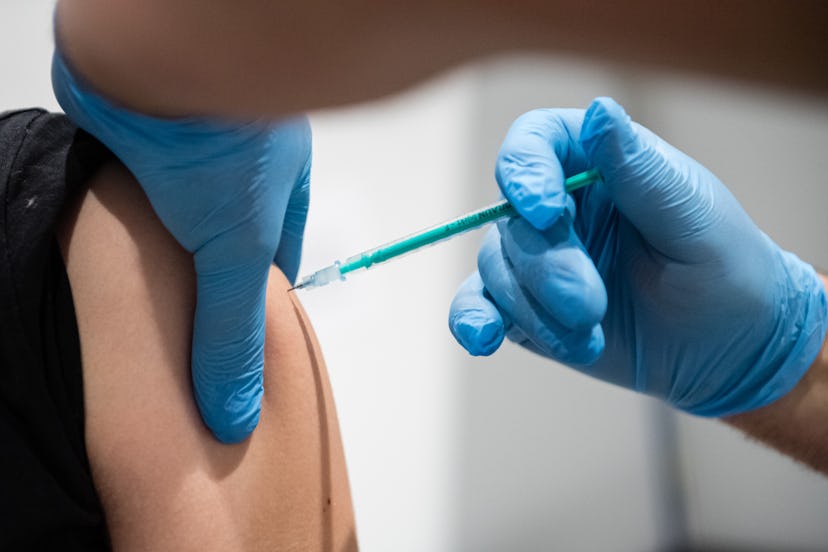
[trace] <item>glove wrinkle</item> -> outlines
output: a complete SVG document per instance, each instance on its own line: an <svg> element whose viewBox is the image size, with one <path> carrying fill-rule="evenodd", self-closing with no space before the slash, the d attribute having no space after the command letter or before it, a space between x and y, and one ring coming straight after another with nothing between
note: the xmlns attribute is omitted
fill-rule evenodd
<svg viewBox="0 0 828 552"><path fill-rule="evenodd" d="M597 98L585 113L571 110L535 110L516 119L505 139L495 168L502 191L526 220L516 219L499 225L487 234L478 256L478 270L485 288L460 288L467 297L486 289L493 304L509 324L505 337L534 352L570 365L597 378L654 396L695 415L726 416L765 406L787 394L805 374L820 351L828 326L824 285L813 269L793 255L782 250L757 228L733 196L711 172L643 127L632 122L621 106L609 98ZM579 211L561 209L565 175L575 166L598 168L603 182L578 191L566 200Z"/></svg>

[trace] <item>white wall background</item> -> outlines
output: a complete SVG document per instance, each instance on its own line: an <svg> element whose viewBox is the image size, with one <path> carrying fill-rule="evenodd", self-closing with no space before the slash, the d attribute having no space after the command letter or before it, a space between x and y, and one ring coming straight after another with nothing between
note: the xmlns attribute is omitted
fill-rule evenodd
<svg viewBox="0 0 828 552"><path fill-rule="evenodd" d="M0 0L0 111L21 107L39 106L52 110L58 110L57 103L53 96L50 81L51 56L53 45L51 23L54 0Z"/></svg>
<svg viewBox="0 0 828 552"><path fill-rule="evenodd" d="M828 481L753 443L718 423L673 414L655 402L594 381L508 346L491 359L470 359L455 345L445 325L452 292L473 265L477 235L471 235L302 296L325 351L340 415L362 548L368 551L663 550L678 544L745 549L828 550ZM491 170L499 141L513 118L529 108L544 106L585 106L594 95L614 95L632 115L716 171L770 236L819 266L828 267L826 202L828 103L681 76L633 73L575 59L534 57L491 61L456 71L398 97L345 110L313 114L315 156L313 194L303 270L310 270L497 198ZM35 105L56 108L49 84L51 0L0 0L0 109Z"/></svg>
<svg viewBox="0 0 828 552"><path fill-rule="evenodd" d="M456 462L459 368L466 357L455 345L446 325L448 305L463 268L456 260L475 244L467 237L349 278L347 282L307 292L301 296L322 344L335 394L350 473L360 541L364 550L445 550L457 522L452 465ZM302 269L308 272L410 232L426 224L450 218L469 206L464 194L469 177L469 130L472 113L473 78L460 72L424 88L375 105L312 116L315 152L312 180L312 207L308 223Z"/></svg>

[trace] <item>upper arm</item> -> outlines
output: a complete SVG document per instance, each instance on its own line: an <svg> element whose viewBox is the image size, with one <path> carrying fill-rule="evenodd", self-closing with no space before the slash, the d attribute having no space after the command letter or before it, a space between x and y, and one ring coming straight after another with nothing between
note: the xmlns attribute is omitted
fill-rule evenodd
<svg viewBox="0 0 828 552"><path fill-rule="evenodd" d="M57 9L57 30L63 52L76 70L90 81L99 92L132 109L154 115L221 114L240 118L277 117L318 108L367 100L394 92L469 58L492 51L491 34L474 33L484 40L467 40L476 19L467 17L468 11L447 2L428 0L403 4L373 0L340 3L305 0L301 2L215 1L208 4L199 0L60 0Z"/></svg>
<svg viewBox="0 0 828 552"><path fill-rule="evenodd" d="M824 71L825 29L828 4L819 0L796 2L696 1L665 8L659 0L638 0L631 2L582 2L469 0L401 2L362 0L358 2L294 2L163 0L59 0L58 21L67 57L106 95L134 109L158 115L217 113L243 117L275 116L371 99L402 89L457 64L489 54L518 50L573 52L613 61L689 70L824 95L828 92L828 72Z"/></svg>
<svg viewBox="0 0 828 552"><path fill-rule="evenodd" d="M272 268L268 287L264 393L260 423L250 439L235 445L219 444L203 424L193 398L190 380L190 353L195 286L191 256L178 246L158 221L136 182L121 166L112 163L100 171L83 197L67 213L59 235L75 303L82 353L87 447L95 483L102 500L116 550L244 550L307 549L342 550L355 548L352 510L341 443L328 378L312 333L282 274Z"/></svg>

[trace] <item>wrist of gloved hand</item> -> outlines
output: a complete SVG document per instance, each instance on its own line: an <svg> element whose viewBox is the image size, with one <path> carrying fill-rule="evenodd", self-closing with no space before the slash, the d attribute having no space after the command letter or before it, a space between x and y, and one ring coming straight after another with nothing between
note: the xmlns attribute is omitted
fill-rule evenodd
<svg viewBox="0 0 828 552"><path fill-rule="evenodd" d="M828 329L828 309L824 284L812 266L802 261L795 255L780 248L765 236L777 260L777 273L765 275L773 290L769 311L774 315L766 321L754 320L757 325L766 322L770 330L763 342L758 343L754 352L744 360L743 372L726 383L720 383L720 390L701 404L684 405L681 399L675 401L675 406L692 414L708 417L723 417L750 411L771 404L791 391L808 371L822 348Z"/></svg>

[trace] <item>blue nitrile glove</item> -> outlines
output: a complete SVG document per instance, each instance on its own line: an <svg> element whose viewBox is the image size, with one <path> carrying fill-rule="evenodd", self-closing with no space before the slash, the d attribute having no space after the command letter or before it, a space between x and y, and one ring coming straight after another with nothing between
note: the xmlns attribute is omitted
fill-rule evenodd
<svg viewBox="0 0 828 552"><path fill-rule="evenodd" d="M185 249L193 253L197 280L197 294L192 353L192 374L196 398L204 421L219 440L230 443L244 440L258 424L262 391L265 312L265 293L269 269L274 260L292 283L296 277L309 198L309 176L311 161L311 135L307 119L302 117L277 124L261 121L240 124L198 118L160 119L137 114L109 103L72 72L58 51L53 58L52 80L57 99L69 117L111 149L137 178L163 224Z"/></svg>
<svg viewBox="0 0 828 552"><path fill-rule="evenodd" d="M704 416L726 416L767 405L792 390L817 356L826 332L826 300L823 284L813 268L779 247L760 231L725 187L708 170L631 120L613 99L596 99L588 110L537 110L518 118L507 135L498 158L496 176L504 194L522 215L491 229L480 251L477 272L462 285L451 307L449 325L456 338L471 354L492 354L505 336L539 354L564 362L592 376L660 398L685 411ZM605 180L567 196L563 188L563 178L593 167L597 168Z"/></svg>

